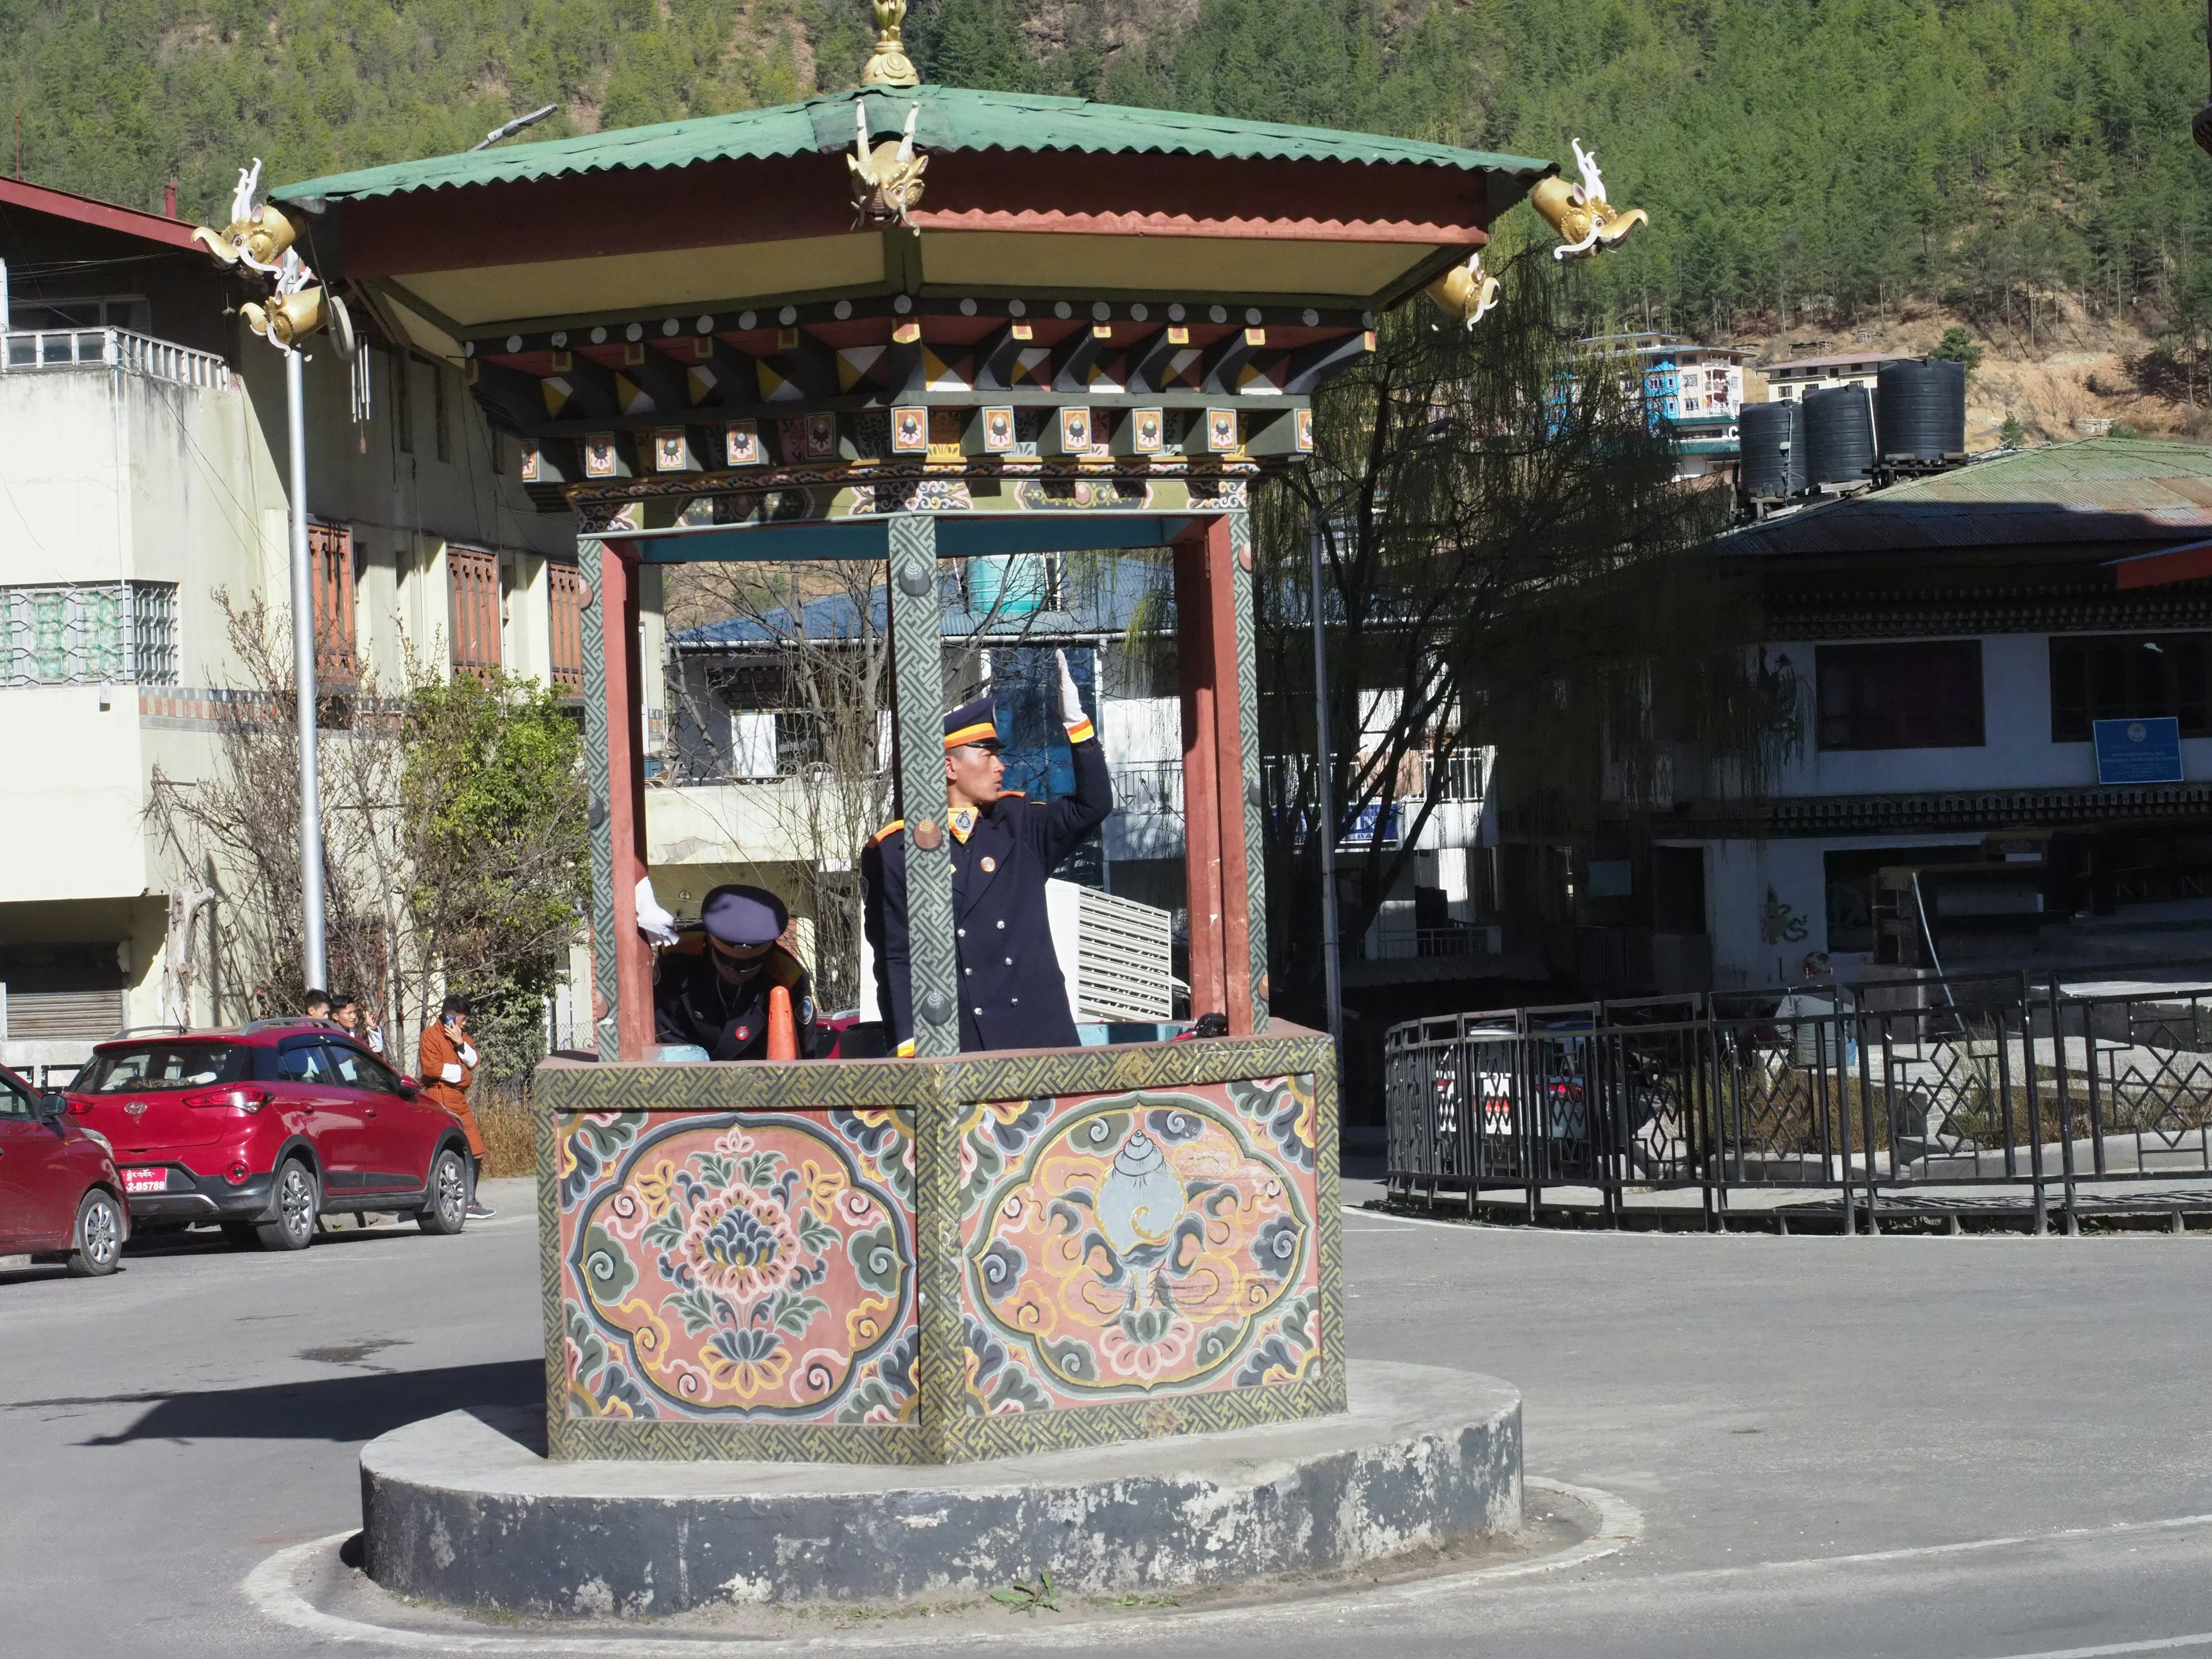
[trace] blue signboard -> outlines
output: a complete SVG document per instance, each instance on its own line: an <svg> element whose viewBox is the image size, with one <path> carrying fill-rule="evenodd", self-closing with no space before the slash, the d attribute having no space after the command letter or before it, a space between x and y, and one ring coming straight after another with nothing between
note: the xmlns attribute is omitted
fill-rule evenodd
<svg viewBox="0 0 2212 1659"><path fill-rule="evenodd" d="M1363 850L1376 845L1395 846L1400 839L1400 804L1393 802L1385 820L1381 802L1370 802L1363 806L1339 842L1340 849ZM1382 833L1378 843L1376 833L1379 824Z"/></svg>
<svg viewBox="0 0 2212 1659"><path fill-rule="evenodd" d="M2178 719L2164 718L2100 720L2093 722L2099 783L2102 785L2135 785L2181 782L2183 779Z"/></svg>

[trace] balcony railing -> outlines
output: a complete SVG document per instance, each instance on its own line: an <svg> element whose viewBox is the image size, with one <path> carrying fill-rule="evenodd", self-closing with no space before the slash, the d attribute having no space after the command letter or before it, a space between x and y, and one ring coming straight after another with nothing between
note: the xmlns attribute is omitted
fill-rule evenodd
<svg viewBox="0 0 2212 1659"><path fill-rule="evenodd" d="M0 374L96 368L116 368L174 384L226 391L232 384L231 368L221 356L123 330L100 329L8 331L0 337Z"/></svg>

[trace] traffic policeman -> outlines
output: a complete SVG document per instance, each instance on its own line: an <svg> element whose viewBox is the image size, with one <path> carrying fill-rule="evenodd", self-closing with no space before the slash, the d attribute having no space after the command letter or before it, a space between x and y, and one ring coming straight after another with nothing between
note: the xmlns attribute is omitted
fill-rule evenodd
<svg viewBox="0 0 2212 1659"><path fill-rule="evenodd" d="M656 1036L662 1045L696 1045L713 1061L766 1059L770 991L780 985L790 992L799 1055L810 1058L815 1052L814 1008L809 976L799 960L778 942L788 924L787 908L774 894L760 888L727 884L709 890L701 906L704 947L695 955L675 946L661 953L655 995Z"/></svg>
<svg viewBox="0 0 2212 1659"><path fill-rule="evenodd" d="M1003 788L1004 768L993 708L988 696L963 704L945 716L944 740L957 955L956 982L963 1051L1076 1046L1079 1042L1047 915L1046 881L1114 809L1111 785L1103 751L1062 653L1057 653L1061 711L1072 746L1076 787L1072 798L1035 803ZM861 861L870 890L868 924L878 964L878 987L890 1046L904 1056L914 1053L904 819L879 830Z"/></svg>

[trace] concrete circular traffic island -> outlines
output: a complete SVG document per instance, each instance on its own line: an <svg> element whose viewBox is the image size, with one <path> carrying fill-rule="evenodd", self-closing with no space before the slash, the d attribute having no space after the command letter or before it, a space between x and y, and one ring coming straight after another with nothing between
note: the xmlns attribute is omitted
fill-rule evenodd
<svg viewBox="0 0 2212 1659"><path fill-rule="evenodd" d="M367 1573L385 1590L464 1607L534 1616L658 1616L719 1605L878 1602L988 1592L1047 1573L1072 1595L1140 1593L1338 1569L1517 1529L1523 1516L1519 1394L1498 1379L1437 1368L1355 1360L1349 1364L1350 1410L1325 1418L943 1466L915 1467L752 1462L554 1462L479 1417L459 1411L394 1431L368 1443L362 1455Z"/></svg>

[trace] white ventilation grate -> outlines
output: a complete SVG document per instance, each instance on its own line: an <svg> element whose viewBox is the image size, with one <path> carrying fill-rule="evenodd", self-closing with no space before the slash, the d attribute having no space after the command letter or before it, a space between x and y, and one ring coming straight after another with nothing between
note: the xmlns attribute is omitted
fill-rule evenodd
<svg viewBox="0 0 2212 1659"><path fill-rule="evenodd" d="M1165 910L1085 887L1079 895L1078 1018L1122 1021L1164 1021L1172 1016L1172 959L1171 915Z"/></svg>

